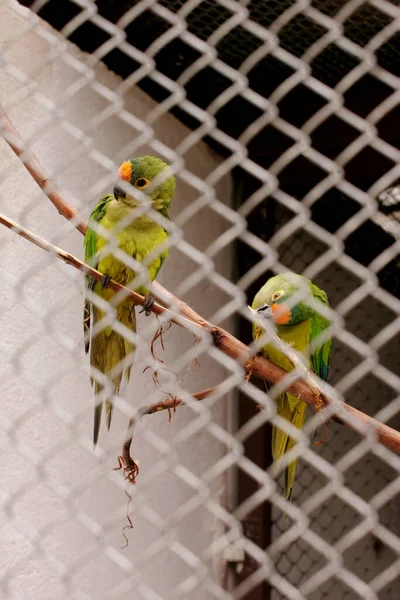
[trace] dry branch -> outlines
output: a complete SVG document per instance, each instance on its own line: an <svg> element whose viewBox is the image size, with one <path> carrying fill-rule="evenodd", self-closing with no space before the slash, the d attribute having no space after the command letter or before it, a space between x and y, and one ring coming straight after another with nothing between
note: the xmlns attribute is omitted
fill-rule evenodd
<svg viewBox="0 0 400 600"><path fill-rule="evenodd" d="M138 420L144 416L167 410L170 414L171 410L175 411L177 407L187 404L185 401L177 397L171 396L169 399L155 403L151 405L140 407L137 411L136 415L130 418L123 446L122 453L118 458L119 465L115 470L123 469L125 478L131 484L135 483L135 479L139 471L137 463L131 456L130 451L133 436ZM190 395L194 400L201 401L213 393L219 387L216 386Z"/></svg>
<svg viewBox="0 0 400 600"><path fill-rule="evenodd" d="M48 197L60 214L69 220L72 220L75 227L84 235L87 228L86 224L82 221L78 211L68 205L58 193L35 155L27 145L15 129L1 105L0 106L0 130L2 135L10 147L21 160L22 163L35 181Z"/></svg>
<svg viewBox="0 0 400 600"><path fill-rule="evenodd" d="M215 346L242 365L248 374L264 379L274 384L279 382L288 373L261 356L253 356L248 347L223 329L208 322L184 302L169 292L158 283L153 283L154 294L179 310L180 315L156 303L150 310L156 314L169 313L170 320L193 331L193 323L211 334ZM60 214L73 222L74 226L84 235L86 228L76 210L71 208L55 190L42 166L20 137L0 106L0 127L3 137L21 160L34 179L45 192ZM366 436L370 428L374 429L380 443L397 453L400 454L400 433L347 404L338 402L322 395L323 404L334 404L338 415L348 427ZM9 219L2 217L1 223L14 230L20 235L44 249L53 253L67 263L99 280L103 275L78 259L32 234ZM321 396L317 394L302 380L298 380L287 387L287 391L314 406L321 401ZM136 302L143 305L144 297L110 280L110 287L116 291L123 290Z"/></svg>

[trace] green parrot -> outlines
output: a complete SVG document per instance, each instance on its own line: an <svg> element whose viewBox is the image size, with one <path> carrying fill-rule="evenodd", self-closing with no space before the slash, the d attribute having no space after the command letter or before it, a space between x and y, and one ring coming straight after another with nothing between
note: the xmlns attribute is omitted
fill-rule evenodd
<svg viewBox="0 0 400 600"><path fill-rule="evenodd" d="M96 293L103 299L113 304L114 291L107 287L109 279L130 287L147 298L144 307L145 313L154 301L148 294L151 283L155 278L168 254L167 241L169 234L163 227L151 218L151 214L136 214L140 205L139 194L132 195L119 186L115 186L112 194L102 197L92 212L84 242L86 262L103 273L103 282L98 282L90 277L86 277L86 288L89 292L86 296L84 306L84 318L85 346L86 354L90 350L91 366L108 376L112 384L113 392L105 399L107 428L110 429L113 405L113 395L118 394L124 370L126 379L129 380L135 345L115 331L112 326L107 326L97 332L93 333L93 327L106 313L90 301L90 293ZM144 156L123 162L118 173L120 179L149 196L152 209L168 219L168 210L172 201L176 184L175 178L171 175L158 184L152 185L153 179L170 167L164 162L155 156ZM107 255L105 247L109 242L104 238L91 225L94 221L115 235L113 240L126 255L143 264L147 270L147 281L137 287L131 284L137 273L113 255L112 250ZM133 300L124 299L116 307L116 319L131 331L136 332L136 318ZM105 387L94 376L90 379L94 385L95 399L93 441L97 443L100 427L103 401L96 399Z"/></svg>
<svg viewBox="0 0 400 600"><path fill-rule="evenodd" d="M300 275L288 272L270 278L255 296L252 307L259 319L269 318L276 324L277 334L282 340L299 352L304 354L311 370L323 380L327 380L331 354L332 340L320 337L322 343L318 344L318 338L324 330L332 324L316 310L315 305L329 306L327 295L308 279ZM304 425L307 408L307 403L285 391L276 398L277 413L301 430ZM275 473L279 474L281 457L295 445L295 440L274 425L272 436L272 452L275 465ZM263 355L275 364L288 371L294 369L293 365L285 355L271 344L267 344L262 348ZM285 498L290 499L294 483L297 463L297 458L285 469ZM256 341L265 331L258 325L253 323L253 337Z"/></svg>

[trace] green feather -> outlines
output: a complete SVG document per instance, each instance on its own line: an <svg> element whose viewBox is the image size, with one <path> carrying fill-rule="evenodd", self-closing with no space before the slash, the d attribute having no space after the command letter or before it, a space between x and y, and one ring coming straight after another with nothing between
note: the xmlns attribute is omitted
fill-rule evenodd
<svg viewBox="0 0 400 600"><path fill-rule="evenodd" d="M98 261L96 259L97 245L96 247L98 233L90 227L90 222L89 223L84 240L85 256L85 261L95 268L97 267ZM100 223L102 219L106 214L107 204L115 198L111 193L102 197L92 212L90 217L90 221L96 221L94 222ZM90 282L89 288L95 282L90 276L86 276L86 280Z"/></svg>
<svg viewBox="0 0 400 600"><path fill-rule="evenodd" d="M92 266L119 283L130 286L139 293L148 294L150 284L157 275L168 254L165 243L169 235L167 231L151 218L151 214L135 217L122 229L117 229L115 235L119 249L146 266L149 282L135 287L134 280L137 274L123 261L116 258L112 253L99 255L100 251L107 246L108 241L89 226L85 238L85 260ZM110 427L113 408L113 395L118 395L124 371L128 381L129 379L135 347L133 343L115 331L111 324L93 335L93 326L105 316L102 310L94 305L86 297L84 312L85 349L90 351L91 366L108 376L111 383L111 391L104 401L106 408L106 425ZM111 194L102 197L92 212L91 219L113 233L121 220L128 219L140 202L134 194L127 193L116 198ZM122 300L118 306L113 305L114 292L88 276L86 280L86 288L106 300L116 311L116 319L132 332L136 332L136 319L134 303L130 300ZM158 157L145 156L131 160L131 184L134 185L137 179L144 178L151 181L168 166ZM149 195L153 209L168 218L168 210L175 190L175 178L170 176L155 189L150 188ZM100 393L104 393L103 385L94 379L95 403L94 432L93 439L96 446L100 428L102 409L102 402L96 400Z"/></svg>
<svg viewBox="0 0 400 600"><path fill-rule="evenodd" d="M98 264L98 260L96 258L96 245L97 233L91 228L89 223L84 240L85 258L85 262L94 268L97 268ZM85 352L88 353L90 344L89 337L90 332L91 310L91 302L86 298L84 302L83 317ZM110 194L101 198L91 214L90 221L100 222L105 215L107 202L108 203L115 197ZM94 279L87 275L85 277L85 284L87 289L92 289L95 283Z"/></svg>
<svg viewBox="0 0 400 600"><path fill-rule="evenodd" d="M330 325L330 321L324 317L310 306L310 300L318 300L322 305L329 306L327 295L309 280L302 276L291 273L286 273L269 279L254 298L252 307L255 311L265 304L272 306L277 304L283 306L287 305L290 309L290 320L285 324L277 325L277 334L281 339L306 356L314 373L323 379L327 380L331 353L332 343L331 339L323 340L318 345L318 338ZM284 392L276 400L278 414L299 429L303 428L307 410L307 404L291 394ZM289 452L296 443L294 439L278 428L274 426L272 438L272 450L276 475L280 470L280 462L285 453ZM263 354L275 364L289 371L293 369L293 365L288 358L271 344L267 344L263 349ZM294 485L297 459L285 469L285 497L290 499ZM253 325L253 336L255 340L262 334L263 330L258 325ZM299 298L298 303L293 307L290 302L296 293ZM275 300L277 291L281 295ZM310 345L313 349L310 355Z"/></svg>

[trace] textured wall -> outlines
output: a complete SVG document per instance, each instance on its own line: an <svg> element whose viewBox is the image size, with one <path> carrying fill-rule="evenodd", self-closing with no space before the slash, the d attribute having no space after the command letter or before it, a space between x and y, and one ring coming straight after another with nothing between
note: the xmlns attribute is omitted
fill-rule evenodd
<svg viewBox="0 0 400 600"><path fill-rule="evenodd" d="M122 585L120 598L141 598L140 582L148 583L162 598L197 569L183 562L180 543L200 557L220 529L220 524L203 505L206 499L183 480L175 465L182 464L200 479L224 452L223 446L207 428L208 411L204 402L203 424L194 428L188 439L179 435L187 424L200 421L189 408L177 411L169 425L166 413L147 417L132 453L140 462L141 472L130 508L134 529L128 532L131 545L121 552L127 502L121 474L113 472L127 423L127 415L117 409L110 434L103 434L96 453L91 447L93 397L88 377L88 360L83 351L81 319L83 281L81 274L3 228L0 232L1 264L0 307L1 346L0 355L1 404L0 487L1 512L0 557L1 599L54 600L77 598L108 598L113 587ZM110 104L86 84L80 84L71 100L65 92L82 76L56 54L66 48L70 56L88 59L60 39L58 47L29 30L28 10L0 3L0 46L9 67L0 69L0 98L13 122L70 201L87 217L98 195L109 188L101 179L111 175L90 152L95 149L117 162L126 158L123 148L139 134L114 114L98 125L90 121ZM4 141L0 137L0 211L79 257L83 257L82 238L53 208ZM201 251L226 230L227 224L207 207L184 225L184 238ZM150 372L142 373L149 359L139 351L135 370L123 397L134 407L148 401L155 389ZM228 298L204 276L186 297L205 317L210 317ZM174 293L194 267L194 262L174 248L159 279ZM199 390L221 380L227 371L203 354L200 369L190 368L187 389ZM186 156L188 167L203 179L221 160L200 142ZM189 132L170 115L163 115L154 126L157 138L173 149ZM173 326L166 337L168 365L194 343L191 335ZM136 88L125 93L126 108L142 119L157 105ZM197 198L198 192L180 180L172 214L172 219ZM95 68L96 79L113 91L121 81L99 64ZM156 326L155 318L139 317L140 334L145 330L143 346L147 348ZM226 424L227 406L225 399L212 408L213 419L222 425ZM229 274L231 265L229 249L216 257L218 272ZM217 187L218 198L230 202L230 181L226 177ZM225 480L219 476L209 482L215 498L221 498ZM144 560L147 547L159 539L159 549L135 569L130 561ZM201 586L184 594L186 598L209 598L209 593ZM176 509L197 496L184 518L176 519ZM148 153L143 145L135 154Z"/></svg>

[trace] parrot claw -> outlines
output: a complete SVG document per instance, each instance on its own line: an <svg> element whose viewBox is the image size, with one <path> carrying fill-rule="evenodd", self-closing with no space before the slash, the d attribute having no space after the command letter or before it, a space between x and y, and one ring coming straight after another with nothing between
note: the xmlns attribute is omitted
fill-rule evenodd
<svg viewBox="0 0 400 600"><path fill-rule="evenodd" d="M103 274L102 280L101 281L101 285L102 289L108 286L109 283L111 279L107 274Z"/></svg>
<svg viewBox="0 0 400 600"><path fill-rule="evenodd" d="M151 313L150 308L154 305L155 301L156 300L152 297L148 295L145 295L144 297L145 299L142 310L139 311L139 315L140 314L144 312L146 316L149 316Z"/></svg>

